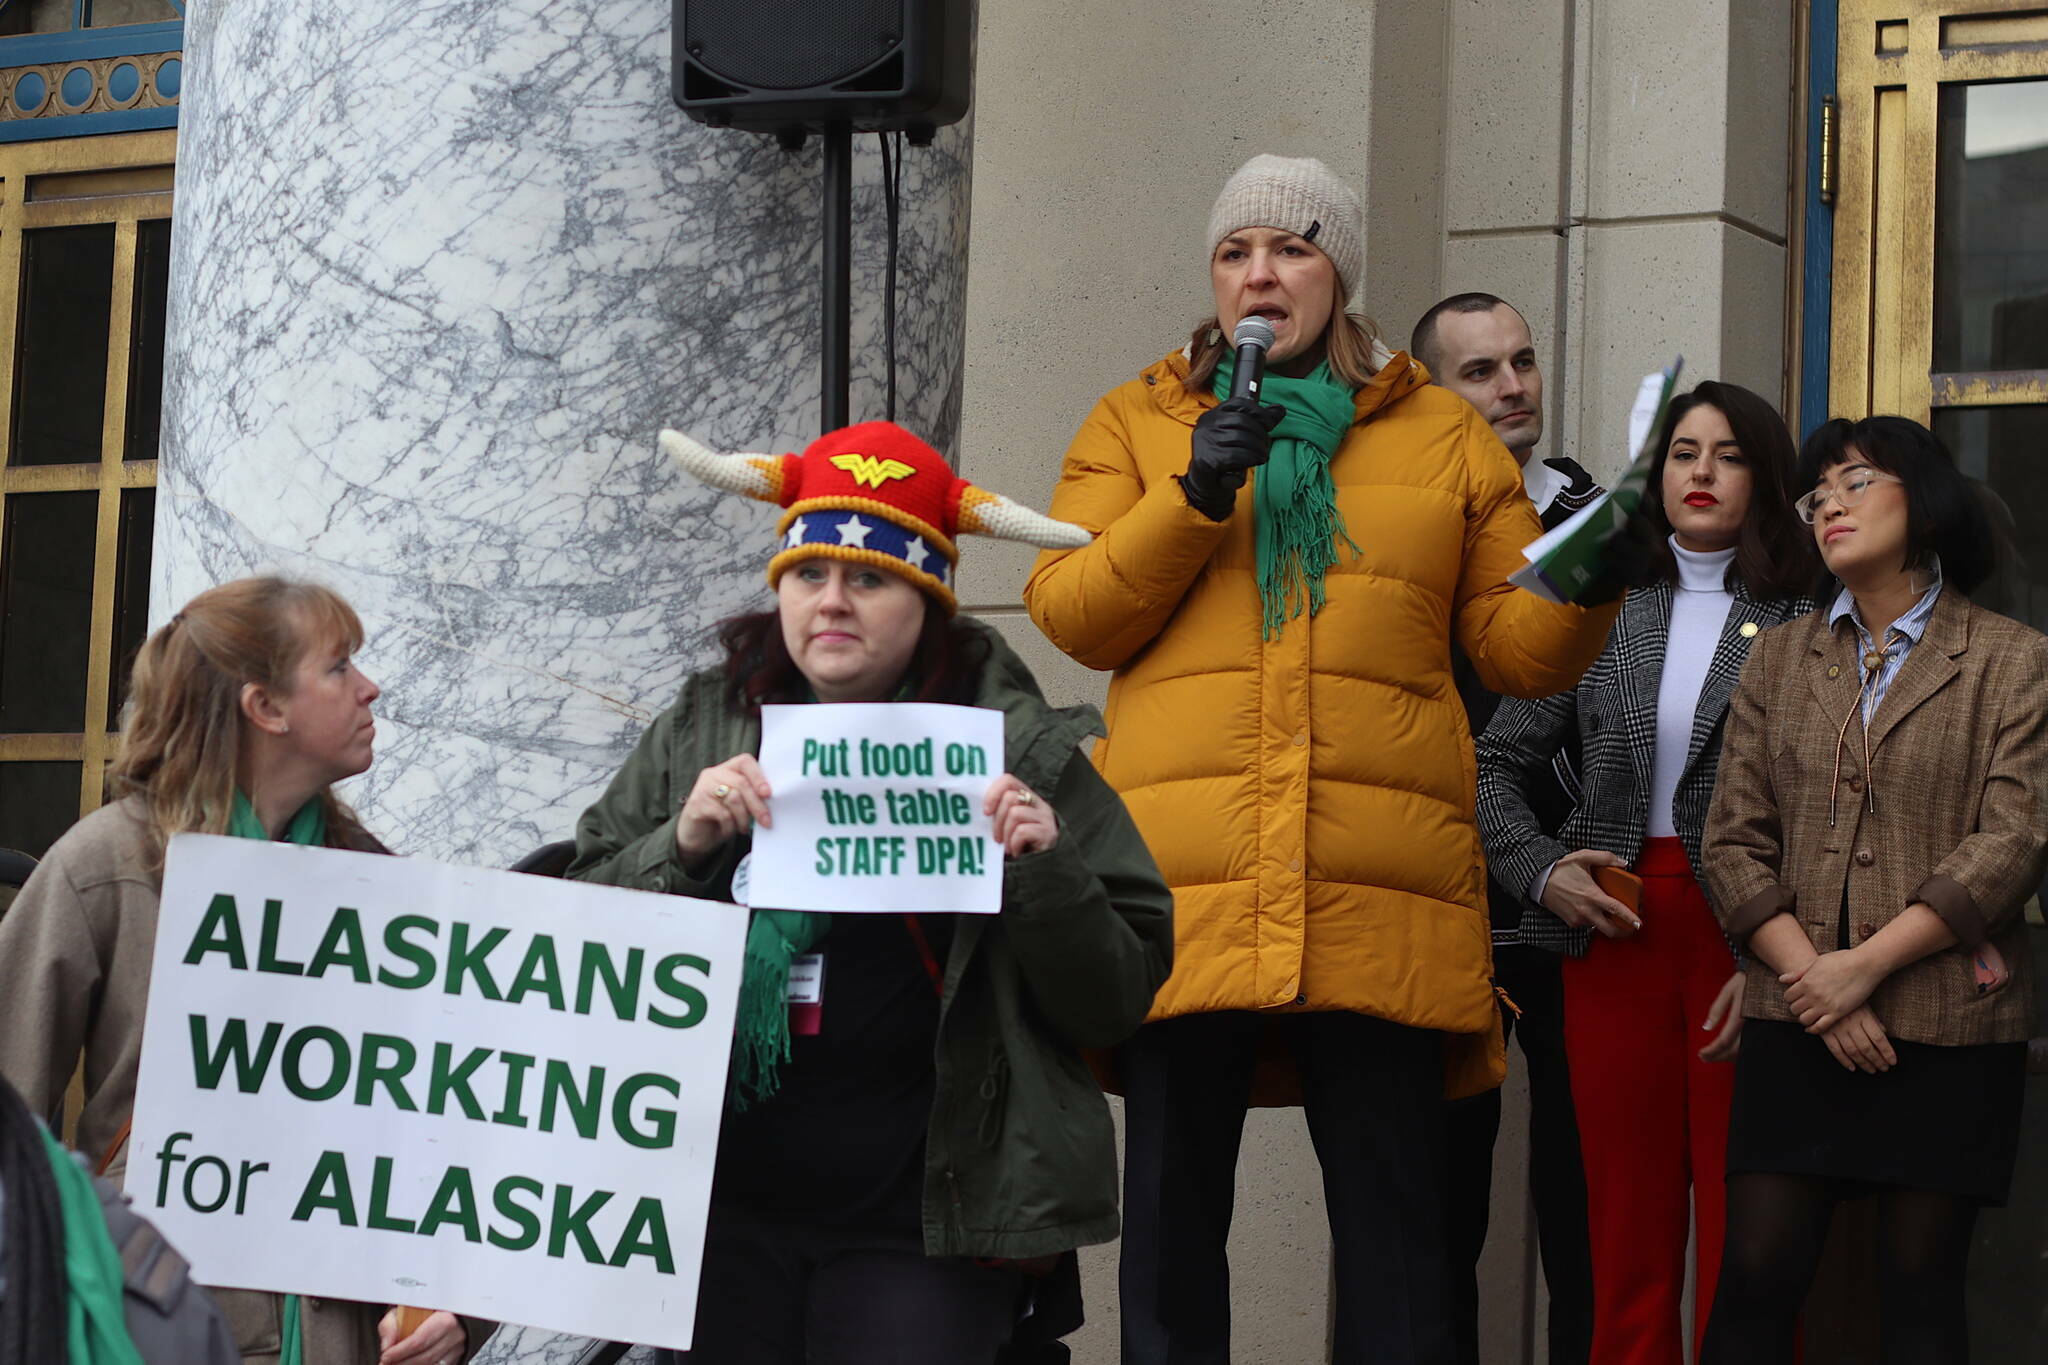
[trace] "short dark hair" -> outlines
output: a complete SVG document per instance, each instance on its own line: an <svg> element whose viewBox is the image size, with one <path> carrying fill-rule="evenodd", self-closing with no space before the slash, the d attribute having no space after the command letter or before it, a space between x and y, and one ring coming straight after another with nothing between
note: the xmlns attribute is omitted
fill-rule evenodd
<svg viewBox="0 0 2048 1365"><path fill-rule="evenodd" d="M1926 426L1902 416L1882 415L1853 420L1836 417L1809 435L1800 453L1797 475L1803 491L1817 485L1825 471L1853 460L1898 477L1905 485L1908 513L1906 567L1924 568L1938 556L1944 579L1967 596L1998 568L1998 538L1979 491L1957 466L1950 451ZM1823 568L1819 578L1824 588L1833 581Z"/></svg>
<svg viewBox="0 0 2048 1365"><path fill-rule="evenodd" d="M1708 380L1672 400L1659 433L1642 507L1657 536L1656 560L1669 582L1677 579L1677 565L1667 543L1672 530L1663 505L1663 477L1670 447L1682 418L1701 405L1712 407L1724 417L1751 471L1751 494L1729 573L1759 600L1790 600L1805 594L1812 579L1817 552L1793 508L1796 449L1784 419L1768 401L1742 386Z"/></svg>
<svg viewBox="0 0 2048 1365"><path fill-rule="evenodd" d="M728 618L717 627L717 636L724 649L728 707L737 715L757 715L760 705L803 702L809 695L808 684L787 649L777 609ZM962 618L949 617L938 601L927 594L918 644L912 653L906 674L913 684L908 700L970 705L975 699L982 670L991 654L986 637Z"/></svg>
<svg viewBox="0 0 2048 1365"><path fill-rule="evenodd" d="M1482 292L1464 292L1441 300L1424 313L1410 333L1409 353L1434 373L1437 367L1434 357L1438 347L1438 320L1446 313L1466 314L1488 312L1498 307L1508 307L1520 316L1519 311L1498 296Z"/></svg>

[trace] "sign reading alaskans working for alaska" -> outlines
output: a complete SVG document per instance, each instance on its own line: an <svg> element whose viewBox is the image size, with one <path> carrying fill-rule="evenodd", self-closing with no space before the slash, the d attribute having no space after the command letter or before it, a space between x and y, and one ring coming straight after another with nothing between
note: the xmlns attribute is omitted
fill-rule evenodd
<svg viewBox="0 0 2048 1365"><path fill-rule="evenodd" d="M759 762L770 787L771 827L754 830L748 896L750 905L802 911L996 913L1001 907L1003 864L983 804L990 784L1003 772L1003 713L993 709L926 703L844 703L763 706Z"/></svg>
<svg viewBox="0 0 2048 1365"><path fill-rule="evenodd" d="M164 881L127 1176L128 1194L190 1260L200 1283L456 1311L529 1326L687 1349L747 924L739 907L490 870L204 835L172 840Z"/></svg>

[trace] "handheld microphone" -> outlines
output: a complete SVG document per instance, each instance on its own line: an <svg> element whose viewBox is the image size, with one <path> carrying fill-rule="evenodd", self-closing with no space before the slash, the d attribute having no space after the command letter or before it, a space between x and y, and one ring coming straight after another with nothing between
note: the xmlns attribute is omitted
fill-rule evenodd
<svg viewBox="0 0 2048 1365"><path fill-rule="evenodd" d="M1245 397L1257 398L1262 379L1267 352L1276 338L1271 324L1259 316L1247 316L1238 322L1234 329L1232 341L1237 350L1230 399Z"/></svg>

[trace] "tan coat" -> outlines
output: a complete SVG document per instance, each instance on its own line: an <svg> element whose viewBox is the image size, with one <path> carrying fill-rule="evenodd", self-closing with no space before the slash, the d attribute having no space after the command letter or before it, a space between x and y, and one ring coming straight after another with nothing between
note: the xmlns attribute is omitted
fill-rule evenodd
<svg viewBox="0 0 2048 1365"><path fill-rule="evenodd" d="M55 1125L72 1074L83 1057L84 1104L77 1130L77 1146L98 1166L124 1134L133 1106L161 885L139 799L131 797L88 815L59 839L0 920L0 1074L20 1091L31 1110ZM378 1355L376 1326L385 1306L310 1298L302 1299L303 1365L371 1365ZM213 1289L247 1365L275 1361L279 1345L280 1295ZM465 1319L472 1351L490 1335L493 1324ZM126 1145L115 1151L106 1173L117 1185L125 1174Z"/></svg>
<svg viewBox="0 0 2048 1365"><path fill-rule="evenodd" d="M1914 903L1926 903L1948 923L1960 943L1895 972L1874 992L1869 1004L1890 1035L1924 1044L1962 1045L2025 1040L2034 1019L2032 965L2020 911L2048 869L2048 636L1976 606L1951 588L1940 595L1922 640L1911 651L1878 708L1869 732L1872 782L1859 725L1849 724L1835 775L1837 738L1858 700L1859 672L1855 631L1847 621L1831 633L1822 609L1759 637L1729 709L1717 789L1704 834L1703 867L1713 903L1738 942L1782 909L1791 911L1820 951L1837 949L1845 895L1851 944L1867 940ZM1751 955L1745 1013L1752 1018L1793 1021L1775 974ZM1989 939L2013 968L2010 985L1989 997L1976 993L1970 949Z"/></svg>

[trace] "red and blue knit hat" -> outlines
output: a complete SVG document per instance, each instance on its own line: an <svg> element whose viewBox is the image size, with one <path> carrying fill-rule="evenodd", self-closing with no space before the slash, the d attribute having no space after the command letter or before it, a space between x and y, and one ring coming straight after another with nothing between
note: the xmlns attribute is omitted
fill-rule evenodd
<svg viewBox="0 0 2048 1365"><path fill-rule="evenodd" d="M772 587L785 569L801 560L823 556L870 564L897 573L940 602L950 615L958 609L952 585L958 560L957 534L972 532L1049 548L1070 549L1087 545L1093 537L1085 528L1053 519L959 478L936 450L892 422L866 422L825 434L802 454L716 453L674 430L663 430L659 443L686 470L711 485L786 507L777 529L781 542L766 571Z"/></svg>

